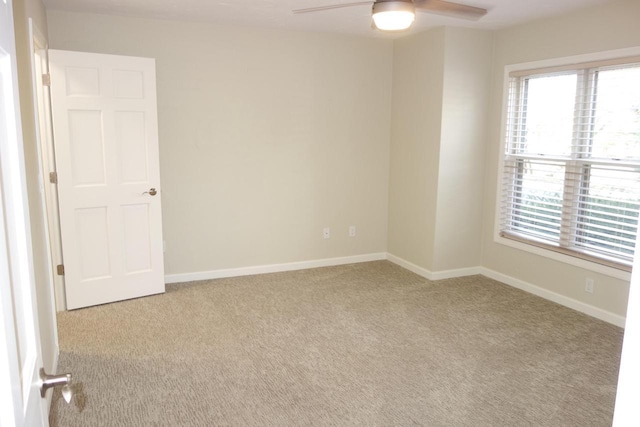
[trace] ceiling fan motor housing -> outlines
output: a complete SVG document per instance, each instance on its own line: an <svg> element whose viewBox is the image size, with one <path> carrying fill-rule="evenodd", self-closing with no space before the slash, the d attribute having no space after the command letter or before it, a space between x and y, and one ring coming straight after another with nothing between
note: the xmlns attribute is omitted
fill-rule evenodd
<svg viewBox="0 0 640 427"><path fill-rule="evenodd" d="M408 12L415 13L415 8L412 0L376 0L372 7L372 11L374 15L376 13L397 11L398 12Z"/></svg>

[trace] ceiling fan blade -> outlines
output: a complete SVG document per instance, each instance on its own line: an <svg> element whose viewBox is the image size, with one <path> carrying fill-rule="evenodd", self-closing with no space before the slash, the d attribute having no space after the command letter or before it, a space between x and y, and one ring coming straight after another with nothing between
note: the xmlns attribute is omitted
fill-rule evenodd
<svg viewBox="0 0 640 427"><path fill-rule="evenodd" d="M341 4L313 7L312 8L298 9L291 11L295 14L298 14L316 12L334 9L344 8L349 7L356 6L369 5L373 4L373 1L364 1L362 2L358 2Z"/></svg>
<svg viewBox="0 0 640 427"><path fill-rule="evenodd" d="M482 8L441 0L414 0L414 5L417 10L467 19L476 20L487 14L487 10Z"/></svg>

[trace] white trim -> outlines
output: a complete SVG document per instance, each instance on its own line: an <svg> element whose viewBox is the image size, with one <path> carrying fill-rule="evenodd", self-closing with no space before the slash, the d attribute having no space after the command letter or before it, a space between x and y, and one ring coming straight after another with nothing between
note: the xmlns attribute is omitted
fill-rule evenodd
<svg viewBox="0 0 640 427"><path fill-rule="evenodd" d="M387 260L419 275L429 280L438 280L480 274L508 285L559 304L620 327L624 327L625 323L625 317L610 312L579 301L521 280L484 267L474 267L434 272L427 270L401 258L391 254L387 254Z"/></svg>
<svg viewBox="0 0 640 427"><path fill-rule="evenodd" d="M333 266L366 262L384 260L386 259L386 253L374 253L360 255L296 262L280 264L275 264L225 269L200 272L165 275L165 283L177 283L224 278L279 272L293 271L314 268Z"/></svg>
<svg viewBox="0 0 640 427"><path fill-rule="evenodd" d="M494 208L494 227L493 234L495 243L511 247L578 267L619 279L629 281L632 274L628 272L549 250L504 238L500 236L500 221L502 185L504 177L504 164L509 90L509 76L510 72L542 68L553 67L570 64L575 64L636 56L640 55L640 46L628 48L564 57L560 57L523 63L505 65L504 69L500 136L499 149L499 166L497 179L496 200Z"/></svg>
<svg viewBox="0 0 640 427"><path fill-rule="evenodd" d="M432 277L433 273L427 269L418 266L408 261L389 253L386 254L386 259L393 263L402 267L416 274L429 280L433 280Z"/></svg>
<svg viewBox="0 0 640 427"><path fill-rule="evenodd" d="M638 395L640 395L640 352L640 253L636 252L634 259L634 268L631 280L627 311L627 315L620 364L613 421L613 427L630 427L635 426L640 418L640 408L638 404ZM640 248L640 236L636 237L636 246Z"/></svg>
<svg viewBox="0 0 640 427"><path fill-rule="evenodd" d="M504 164L505 160L508 115L509 93L510 89L509 80L509 74L512 66L506 66L504 70L503 81L503 87L501 113L500 136L498 158L498 170L496 188L496 195L493 216L494 214L494 225L493 232L494 242L499 243L504 243L503 240L507 240L500 236L501 221L502 199L503 182L505 178Z"/></svg>
<svg viewBox="0 0 640 427"><path fill-rule="evenodd" d="M505 70L509 72L531 70L542 68L561 66L572 64L577 64L597 61L619 59L617 58L634 57L640 55L640 47L630 47L621 49L611 50L564 57L559 57L542 60L533 61L524 63L510 64L505 66Z"/></svg>
<svg viewBox="0 0 640 427"><path fill-rule="evenodd" d="M46 38L32 22L32 18L29 18L29 24L32 31L34 43L31 47L31 55L34 104L38 156L40 169L41 194L45 218L45 229L47 240L48 254L53 293L53 312L61 312L66 310L66 306L64 282L64 276L57 275L54 270L56 265L63 264L62 258L57 189L55 184L49 183L49 172L56 172L54 156L54 145L52 129L52 121L50 87L44 86L40 74L49 74L48 55L48 43Z"/></svg>
<svg viewBox="0 0 640 427"><path fill-rule="evenodd" d="M57 369L59 361L59 350L57 347L56 350L53 360L52 366L48 367L44 367L46 372L50 372L57 373ZM47 414L51 413L50 412L51 407L52 399L54 393L47 393L45 398L46 400L46 406Z"/></svg>
<svg viewBox="0 0 640 427"><path fill-rule="evenodd" d="M599 273L614 278L626 281L630 281L631 273L623 270L618 269L601 264L576 257L571 256L532 245L506 238L497 235L493 240L497 243L527 252L555 260L567 264L572 265L587 270Z"/></svg>
<svg viewBox="0 0 640 427"><path fill-rule="evenodd" d="M33 106L35 131L37 155L38 155L40 200L42 208L45 242L47 249L47 289L45 294L40 296L48 300L50 308L50 317L47 322L52 325L53 341L52 355L48 354L47 358L52 356L53 366L45 366L46 372L56 372L59 349L58 329L56 320L55 285L56 277L53 273L53 262L51 248L51 225L48 220L48 206L45 194L45 170L42 157L43 137L47 133L42 131L50 126L42 120L47 117L41 109L45 101L41 97L40 89L42 80L39 75L46 71L41 69L36 62L37 51L46 51L47 47L46 39L30 17L28 19L30 56L30 64L32 75ZM50 406L50 393L46 404ZM44 332L41 330L41 337ZM39 312L39 317L43 314Z"/></svg>
<svg viewBox="0 0 640 427"><path fill-rule="evenodd" d="M373 253L360 255L307 261L216 270L201 272L165 275L165 283L178 283L262 274L291 271L383 260L387 260L420 276L433 281L480 274L508 285L567 307L623 328L626 321L624 317L579 301L518 279L481 266L433 272L394 255L389 253Z"/></svg>
<svg viewBox="0 0 640 427"><path fill-rule="evenodd" d="M445 270L434 272L432 274L434 278L430 280L440 280L459 277L469 276L476 275L480 274L481 267L477 266L478 267L472 267L464 268L449 270Z"/></svg>
<svg viewBox="0 0 640 427"><path fill-rule="evenodd" d="M540 287L524 281L498 272L484 267L480 268L480 274L503 283L559 304L620 327L624 327L625 323L625 317L607 311Z"/></svg>
<svg viewBox="0 0 640 427"><path fill-rule="evenodd" d="M451 278L467 276L480 274L481 267L473 267L440 271L434 272L419 266L392 254L387 253L387 260L419 275L429 280L439 280Z"/></svg>

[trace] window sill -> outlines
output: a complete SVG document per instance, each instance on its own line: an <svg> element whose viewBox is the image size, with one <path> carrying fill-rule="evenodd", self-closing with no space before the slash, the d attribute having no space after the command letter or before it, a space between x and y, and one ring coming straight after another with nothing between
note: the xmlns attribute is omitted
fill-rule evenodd
<svg viewBox="0 0 640 427"><path fill-rule="evenodd" d="M629 281L632 273L625 267L621 265L620 268L616 268L596 262L552 250L530 243L526 243L516 238L508 238L496 234L493 241L499 244L517 249L560 262L615 278L622 280Z"/></svg>

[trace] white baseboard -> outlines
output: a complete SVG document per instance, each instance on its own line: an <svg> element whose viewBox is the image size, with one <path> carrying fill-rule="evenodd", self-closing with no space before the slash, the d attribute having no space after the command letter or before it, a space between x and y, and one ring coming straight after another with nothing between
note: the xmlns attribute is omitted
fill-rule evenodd
<svg viewBox="0 0 640 427"><path fill-rule="evenodd" d="M386 259L393 263L398 265L412 272L429 280L433 280L432 277L433 273L428 270L394 255L389 253L386 254Z"/></svg>
<svg viewBox="0 0 640 427"><path fill-rule="evenodd" d="M410 262L391 254L387 254L387 259L392 262L429 280L436 280L480 274L527 292L604 321L624 328L626 318L610 312L579 301L521 280L484 267L475 267L451 270L433 272L418 266Z"/></svg>
<svg viewBox="0 0 640 427"><path fill-rule="evenodd" d="M224 278L270 273L291 271L358 263L383 260L386 260L386 253L374 253L368 254L297 262L256 266L228 269L224 269L190 273L165 275L165 283L177 283Z"/></svg>
<svg viewBox="0 0 640 427"><path fill-rule="evenodd" d="M437 271L432 273L433 277L434 278L430 280L441 280L451 278L468 276L480 274L481 267L471 267L467 268L464 268L448 270Z"/></svg>
<svg viewBox="0 0 640 427"><path fill-rule="evenodd" d="M579 301L521 280L495 271L487 268L481 267L480 274L535 295L575 310L620 327L625 327L625 317L607 311Z"/></svg>
<svg viewBox="0 0 640 427"><path fill-rule="evenodd" d="M625 317L618 315L515 278L484 267L473 267L433 272L389 253L374 253L361 255L288 263L257 266L190 273L165 275L165 283L177 283L233 277L308 269L383 260L387 260L419 275L429 280L438 280L480 274L514 287L607 322L621 327L625 326Z"/></svg>
<svg viewBox="0 0 640 427"><path fill-rule="evenodd" d="M438 280L480 274L481 267L474 267L458 269L445 270L434 272L431 271L416 265L392 254L388 253L386 259L429 280Z"/></svg>

